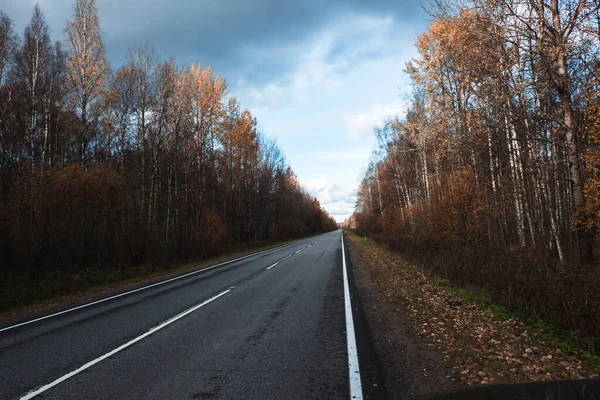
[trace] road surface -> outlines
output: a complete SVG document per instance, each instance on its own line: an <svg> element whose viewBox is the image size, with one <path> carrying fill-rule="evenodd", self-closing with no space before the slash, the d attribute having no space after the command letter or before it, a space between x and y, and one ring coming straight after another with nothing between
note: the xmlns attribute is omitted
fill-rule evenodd
<svg viewBox="0 0 600 400"><path fill-rule="evenodd" d="M384 396L366 327L354 292L342 252L341 231L336 231L263 252L111 299L19 326L0 327L0 399L26 398L57 399L320 399L379 398Z"/></svg>

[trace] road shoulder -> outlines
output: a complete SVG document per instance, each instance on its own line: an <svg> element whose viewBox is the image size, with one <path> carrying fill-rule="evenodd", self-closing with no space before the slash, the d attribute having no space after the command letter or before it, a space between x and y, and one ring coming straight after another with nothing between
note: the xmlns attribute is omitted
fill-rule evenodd
<svg viewBox="0 0 600 400"><path fill-rule="evenodd" d="M399 399L454 387L457 385L449 377L452 371L445 365L443 353L434 349L426 344L414 333L410 319L405 310L405 305L398 299L384 294L382 289L373 276L368 264L357 247L348 241L348 252L354 282L368 327L387 393L390 399ZM371 385L371 382L363 382L363 386Z"/></svg>
<svg viewBox="0 0 600 400"><path fill-rule="evenodd" d="M406 379L408 387L413 385L419 393L441 390L453 385L476 385L598 378L597 358L574 348L568 348L541 325L535 325L499 306L491 306L489 302L481 302L475 294L466 288L453 286L436 275L405 261L401 255L367 238L352 233L347 235L352 256L359 261L354 263L358 282L361 274L371 278L365 280L377 288L365 308L372 329L374 341L381 358L387 385ZM429 376L422 382L417 374L424 369L438 379ZM455 382L443 380L444 375ZM417 356L411 358L413 348ZM403 376L402 368L409 368ZM391 393L395 387L388 387Z"/></svg>

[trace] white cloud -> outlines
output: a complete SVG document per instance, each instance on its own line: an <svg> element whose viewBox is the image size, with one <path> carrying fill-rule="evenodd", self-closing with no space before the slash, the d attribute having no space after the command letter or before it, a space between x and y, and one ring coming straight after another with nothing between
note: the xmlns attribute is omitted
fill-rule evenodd
<svg viewBox="0 0 600 400"><path fill-rule="evenodd" d="M354 211L354 202L337 202L328 205L327 211L333 216L337 219L339 216L352 214Z"/></svg>
<svg viewBox="0 0 600 400"><path fill-rule="evenodd" d="M237 91L241 93L243 97L249 100L251 106L268 107L281 107L296 101L308 101L316 91L325 90L330 90L344 85L338 70L347 66L342 62L328 62L326 58L333 44L333 38L326 34L321 36L314 42L304 43L294 46L295 52L288 49L269 49L270 52L280 53L282 57L294 57L294 53L302 55L298 58L296 67L284 75L276 78L272 81L263 85L254 85L242 78L237 83Z"/></svg>
<svg viewBox="0 0 600 400"><path fill-rule="evenodd" d="M369 145L369 147L360 147L342 148L324 151L314 152L311 153L313 159L321 161L325 161L336 162L345 161L364 162L362 161L367 160L371 153L372 149Z"/></svg>
<svg viewBox="0 0 600 400"><path fill-rule="evenodd" d="M264 58L272 57L273 53L288 59L296 59L296 66L292 70L268 83L256 86L242 78L237 81L236 92L249 101L251 107L281 107L296 101L309 102L329 91L335 90L345 86L348 72L369 62L375 53L389 50L390 33L394 28L394 20L391 16L377 17L361 15L347 15L309 38L305 42L280 48L269 48ZM256 57L267 50L253 48L246 50Z"/></svg>
<svg viewBox="0 0 600 400"><path fill-rule="evenodd" d="M385 105L376 104L372 106L370 110L366 112L355 114L345 114L344 119L345 127L349 138L354 141L359 140L365 137L373 134L374 128L381 125L386 118L404 115L406 112L406 103L402 101L398 101L391 104Z"/></svg>
<svg viewBox="0 0 600 400"><path fill-rule="evenodd" d="M247 49L255 59L284 60L285 68L275 68L272 75L261 75L262 80L253 80L251 75L239 78L232 90L244 105L251 109L265 131L278 137L291 165L308 192L319 199L322 206L340 222L354 211L357 189L362 170L368 163L375 142L372 130L388 117L405 114L406 104L398 97L408 90L408 80L402 72L402 66L414 56L414 26L407 22L401 24L391 17L345 14L301 42L289 44L285 47L255 48Z"/></svg>
<svg viewBox="0 0 600 400"><path fill-rule="evenodd" d="M314 193L320 192L321 191L326 187L328 183L326 178L317 178L301 182L302 186L310 193L314 196L317 196Z"/></svg>
<svg viewBox="0 0 600 400"><path fill-rule="evenodd" d="M353 212L356 199L356 189L354 185L346 185L332 184L325 178L316 178L301 182L304 188L313 196L317 198L324 209L338 221L343 221L347 216Z"/></svg>

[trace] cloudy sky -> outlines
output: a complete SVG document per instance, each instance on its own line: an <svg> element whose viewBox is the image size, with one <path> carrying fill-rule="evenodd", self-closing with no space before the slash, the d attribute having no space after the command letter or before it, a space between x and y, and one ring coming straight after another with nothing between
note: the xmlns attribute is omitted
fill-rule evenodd
<svg viewBox="0 0 600 400"><path fill-rule="evenodd" d="M301 182L339 222L352 212L360 174L367 164L374 145L372 130L386 117L404 113L408 79L403 72L404 63L415 56L414 44L417 36L426 28L429 18L422 9L420 0L103 0L97 0L104 39L111 65L115 69L124 62L126 47L151 42L163 58L176 57L180 63L198 62L211 66L228 81L230 93L255 115L263 132L276 138ZM52 40L63 40L63 29L72 12L74 0L38 0L50 27ZM29 21L35 0L0 0L0 8L12 18L19 34Z"/></svg>

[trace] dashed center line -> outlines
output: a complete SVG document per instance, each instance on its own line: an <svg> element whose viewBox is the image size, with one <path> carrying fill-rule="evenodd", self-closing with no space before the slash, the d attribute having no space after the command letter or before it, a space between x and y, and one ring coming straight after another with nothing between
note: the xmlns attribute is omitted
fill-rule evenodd
<svg viewBox="0 0 600 400"><path fill-rule="evenodd" d="M304 249L299 249L299 250L294 253L297 254L303 250Z"/></svg>
<svg viewBox="0 0 600 400"><path fill-rule="evenodd" d="M288 256L282 259L277 262L266 268L266 270L269 270L280 264L282 262L292 257L292 255L288 255Z"/></svg>

